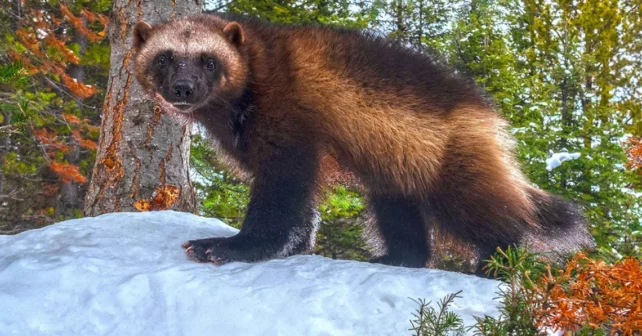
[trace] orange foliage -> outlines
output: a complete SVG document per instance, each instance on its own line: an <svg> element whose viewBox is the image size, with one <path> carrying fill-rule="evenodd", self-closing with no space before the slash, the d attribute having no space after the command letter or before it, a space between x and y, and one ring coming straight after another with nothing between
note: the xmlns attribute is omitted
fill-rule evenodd
<svg viewBox="0 0 642 336"><path fill-rule="evenodd" d="M66 113L66 114L61 115L66 122L74 124L79 125L84 121L74 115Z"/></svg>
<svg viewBox="0 0 642 336"><path fill-rule="evenodd" d="M51 132L44 128L39 129L34 129L33 132L35 138L42 144L46 145L46 151L50 156L54 156L53 151L58 150L63 152L67 152L70 149L68 145L60 140L56 134Z"/></svg>
<svg viewBox="0 0 642 336"><path fill-rule="evenodd" d="M16 31L16 34L19 40L24 46L26 48L37 56L44 57L44 54L41 48L41 44L38 40L35 34L27 28L21 28Z"/></svg>
<svg viewBox="0 0 642 336"><path fill-rule="evenodd" d="M632 169L642 168L642 138L633 138L633 137L628 140L629 144L629 148L627 152L629 159L627 163L627 166Z"/></svg>
<svg viewBox="0 0 642 336"><path fill-rule="evenodd" d="M98 132L100 131L100 127L95 125L86 124L85 127L87 131L92 132Z"/></svg>
<svg viewBox="0 0 642 336"><path fill-rule="evenodd" d="M71 91L71 93L78 97L83 99L87 98L91 96L97 92L96 88L89 85L86 85L82 83L77 81L76 79L72 78L65 74L62 74L61 76L63 84Z"/></svg>
<svg viewBox="0 0 642 336"><path fill-rule="evenodd" d="M97 144L95 141L87 139L79 139L78 141L81 147L88 149L93 150L97 149Z"/></svg>
<svg viewBox="0 0 642 336"><path fill-rule="evenodd" d="M57 150L66 152L71 148L68 144L59 139L59 136L45 128L41 128L32 130L34 137L37 140L42 144L47 145L46 150L49 156L53 158L54 154L53 151ZM92 140L83 138L80 133L80 130L74 129L71 136L80 146L87 149L94 150L97 148L97 143ZM70 114L64 114L63 119L71 124L81 127L86 127L91 130L95 130L96 126L88 125L89 120L82 120L75 116Z"/></svg>
<svg viewBox="0 0 642 336"><path fill-rule="evenodd" d="M33 130L34 137L42 143L50 143L51 141L51 136L47 129L43 129L37 129Z"/></svg>
<svg viewBox="0 0 642 336"><path fill-rule="evenodd" d="M59 190L60 190L60 186L55 184L45 184L43 187L43 189L42 194L46 197L55 197Z"/></svg>
<svg viewBox="0 0 642 336"><path fill-rule="evenodd" d="M175 204L178 199L180 195L180 190L178 187L171 185L162 185L164 186L157 187L152 200L142 200L136 201L133 205L138 211L143 211L166 210L170 208Z"/></svg>
<svg viewBox="0 0 642 336"><path fill-rule="evenodd" d="M52 160L49 165L50 169L56 173L60 177L63 182L71 182L86 183L86 177L80 173L78 166L73 165L65 163L55 162L57 161Z"/></svg>
<svg viewBox="0 0 642 336"><path fill-rule="evenodd" d="M62 64L68 63L77 64L80 62L80 58L71 50L66 46L64 41L52 35L47 35L44 40L48 46L54 49L59 52L62 56Z"/></svg>
<svg viewBox="0 0 642 336"><path fill-rule="evenodd" d="M80 134L81 133L77 130L73 130L75 131L72 131L72 137L78 142L81 147L86 148L91 150L95 150L97 147L97 143L94 141L87 139L83 139Z"/></svg>
<svg viewBox="0 0 642 336"><path fill-rule="evenodd" d="M108 20L104 15L93 13L87 10L81 10L81 17L76 16L64 5L60 3L60 10L64 20L57 18L50 12L45 16L42 11L32 9L27 12L23 19L22 27L16 30L16 37L28 52L17 52L12 50L8 52L12 60L21 62L27 74L58 75L61 82L74 95L83 99L95 94L98 90L94 87L79 82L73 79L65 73L68 64L79 64L80 58L66 45L70 38L67 34L68 26L62 26L66 20L76 31L86 37L90 42L97 42L104 38ZM96 33L86 24L98 22L103 26L103 30Z"/></svg>
<svg viewBox="0 0 642 336"><path fill-rule="evenodd" d="M580 253L567 263L566 269L555 275L549 270L548 275L542 278L538 284L538 290L544 302L535 313L538 315L539 327L549 327L558 330L575 331L586 325L596 328L611 327L611 334L625 335L637 335L642 329L642 264L640 260L633 258L627 258L612 265L608 265L603 261L591 259Z"/></svg>
<svg viewBox="0 0 642 336"><path fill-rule="evenodd" d="M76 16L64 5L60 3L60 9L62 13L66 20L74 26L82 35L86 36L89 41L94 42L101 40L104 36L104 30L98 33L95 33L88 29L84 22L82 18ZM104 15L98 14L93 13L84 9L81 12L81 14L87 21L92 23L98 20L106 29L106 27L108 20Z"/></svg>

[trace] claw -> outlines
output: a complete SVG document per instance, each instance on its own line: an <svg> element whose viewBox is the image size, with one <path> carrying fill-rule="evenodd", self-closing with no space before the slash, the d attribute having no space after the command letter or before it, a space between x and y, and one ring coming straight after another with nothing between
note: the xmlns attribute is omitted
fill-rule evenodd
<svg viewBox="0 0 642 336"><path fill-rule="evenodd" d="M219 266L223 264L222 260L220 258L216 257L210 256L210 262L211 262L216 265Z"/></svg>
<svg viewBox="0 0 642 336"><path fill-rule="evenodd" d="M245 251L234 245L238 243L237 242L229 240L229 238L207 238L209 239L191 240L182 245L188 257L191 259L201 263L210 262L216 265L222 265L232 261L244 261L253 259L244 255Z"/></svg>
<svg viewBox="0 0 642 336"><path fill-rule="evenodd" d="M202 260L196 257L191 249L187 253L188 258L199 263L205 263L208 261L206 260Z"/></svg>

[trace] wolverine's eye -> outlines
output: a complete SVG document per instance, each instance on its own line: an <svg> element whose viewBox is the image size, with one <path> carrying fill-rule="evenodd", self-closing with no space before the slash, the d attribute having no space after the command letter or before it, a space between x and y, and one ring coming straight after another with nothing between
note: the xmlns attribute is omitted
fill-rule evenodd
<svg viewBox="0 0 642 336"><path fill-rule="evenodd" d="M158 65L161 67L163 67L167 65L167 57L165 55L161 55L158 60Z"/></svg>
<svg viewBox="0 0 642 336"><path fill-rule="evenodd" d="M209 70L213 70L215 68L216 64L214 60L213 59L209 59L206 64L206 68Z"/></svg>

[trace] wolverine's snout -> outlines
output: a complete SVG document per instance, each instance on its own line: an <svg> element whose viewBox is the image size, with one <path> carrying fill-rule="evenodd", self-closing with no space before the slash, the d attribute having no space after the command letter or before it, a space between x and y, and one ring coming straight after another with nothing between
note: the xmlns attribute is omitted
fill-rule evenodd
<svg viewBox="0 0 642 336"><path fill-rule="evenodd" d="M177 101L185 101L190 98L194 97L194 92L195 86L193 81L184 80L176 81L172 89L172 93L174 97Z"/></svg>
<svg viewBox="0 0 642 336"><path fill-rule="evenodd" d="M180 77L170 80L165 90L163 90L162 95L164 99L178 109L185 110L202 104L206 94L203 89L203 85L199 81L199 79L194 76L181 75Z"/></svg>

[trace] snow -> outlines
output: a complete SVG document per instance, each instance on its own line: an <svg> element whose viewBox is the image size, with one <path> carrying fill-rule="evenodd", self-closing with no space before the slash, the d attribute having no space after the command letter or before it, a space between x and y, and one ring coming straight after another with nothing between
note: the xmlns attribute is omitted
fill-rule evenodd
<svg viewBox="0 0 642 336"><path fill-rule="evenodd" d="M232 263L221 266L197 263L187 259L180 245L187 240L215 236L230 236L238 231L217 220L171 211L144 213L121 213L67 221L12 236L0 236L0 329L3 335L346 335L410 335L409 321L417 306L410 298L426 298L434 303L446 295L461 290L463 298L457 299L452 310L463 317L467 325L474 324L473 316L498 316L496 294L499 282L456 273L425 269L411 269L351 261L337 261L319 256L303 255L251 264Z"/></svg>
<svg viewBox="0 0 642 336"><path fill-rule="evenodd" d="M562 162L577 159L582 155L580 153L576 153L560 152L561 153L556 153L552 154L552 156L546 160L546 167L547 171L551 171L556 168L560 166L561 166Z"/></svg>
<svg viewBox="0 0 642 336"><path fill-rule="evenodd" d="M39 28L37 29L36 30L36 34L38 39L43 39L47 37L48 35L48 33L44 30Z"/></svg>

